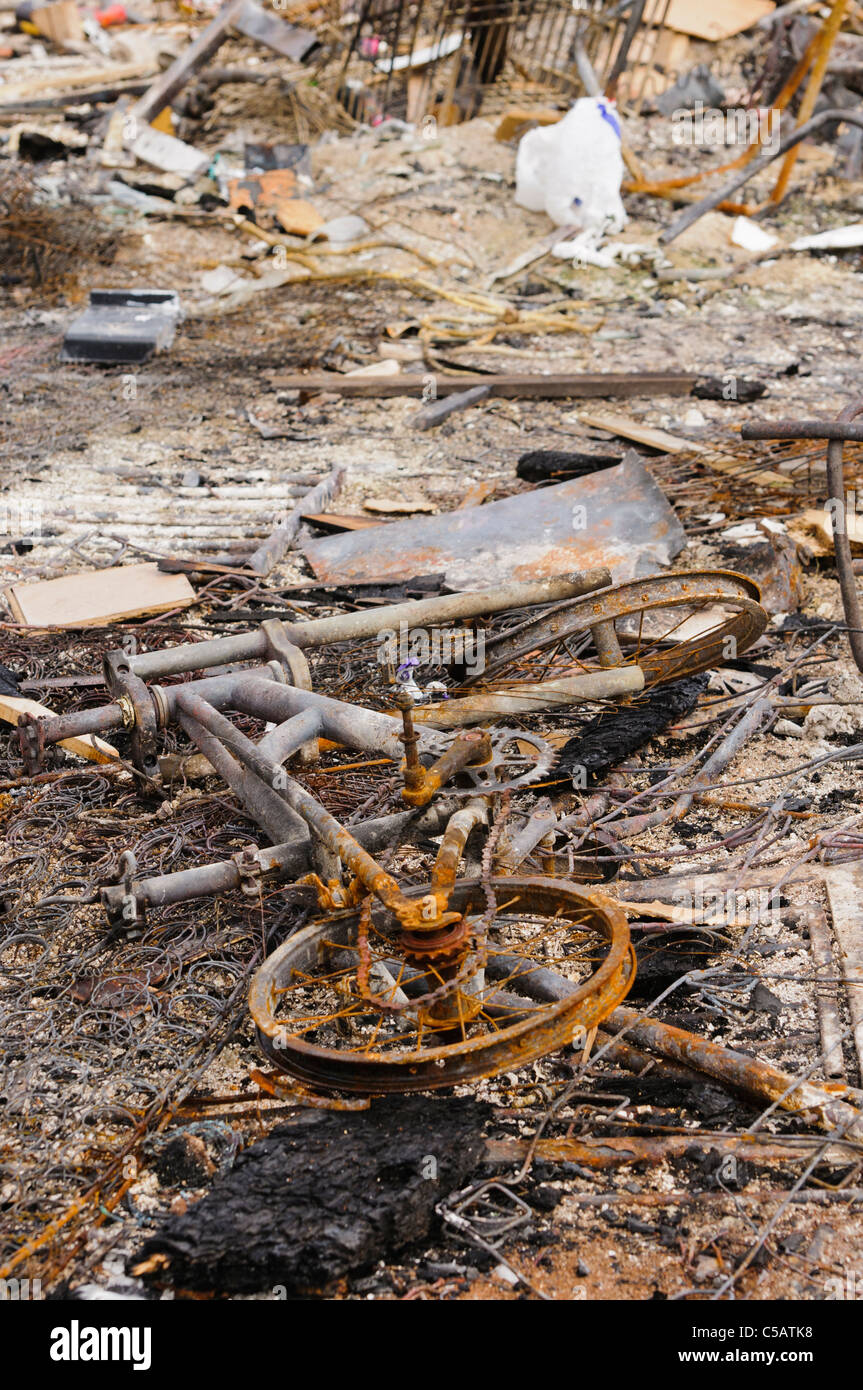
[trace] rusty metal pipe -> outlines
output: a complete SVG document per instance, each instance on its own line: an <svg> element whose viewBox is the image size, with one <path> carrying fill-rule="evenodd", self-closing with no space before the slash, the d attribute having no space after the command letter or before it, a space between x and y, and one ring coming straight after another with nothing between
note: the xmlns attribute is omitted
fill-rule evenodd
<svg viewBox="0 0 863 1390"><path fill-rule="evenodd" d="M737 754L750 737L754 736L773 711L773 704L768 696L756 702L734 727L707 760L686 791L679 795L671 806L629 817L613 824L613 832L616 838L630 837L668 822L681 819L687 812L697 796L712 785Z"/></svg>
<svg viewBox="0 0 863 1390"><path fill-rule="evenodd" d="M355 749L379 754L400 762L402 754L402 720L388 715L347 704L338 700L296 687L235 678L231 707L250 715L278 724L303 710L312 709L320 713L324 734L335 741ZM437 742L420 730L418 734L419 751L437 751ZM190 687L175 687L181 691Z"/></svg>
<svg viewBox="0 0 863 1390"><path fill-rule="evenodd" d="M319 711L308 709L300 712L279 725L264 736L257 745L261 754L275 762L282 763L299 750L309 739L318 737L322 729L322 720Z"/></svg>
<svg viewBox="0 0 863 1390"><path fill-rule="evenodd" d="M863 620L851 553L847 526L845 522L845 485L843 459L843 444L841 440L830 440L827 450L827 479L831 497L838 500L841 515L832 514L834 549L838 575L850 646L858 671L863 672ZM856 403L841 413L840 420L843 424L863 412L863 403Z"/></svg>
<svg viewBox="0 0 863 1390"><path fill-rule="evenodd" d="M143 905L155 907L163 907L232 891L240 886L241 876L235 859L229 859L135 881L135 893ZM410 828L421 834L436 834L455 808L454 800L439 801L419 817L409 810L375 819L355 828L356 839L371 852L383 848L400 832ZM261 848L256 855L263 877L293 880L309 870L311 841L305 823L301 821L302 833L283 842ZM119 910L125 889L122 885L112 885L102 889L101 895L105 908Z"/></svg>
<svg viewBox="0 0 863 1390"><path fill-rule="evenodd" d="M835 122L846 122L863 128L863 115L851 109L830 107L807 119L787 136L781 139L776 150L752 160L724 186L686 209L676 221L659 235L659 243L666 246L703 215L731 197L734 192L765 169L776 159L787 153L823 125Z"/></svg>
<svg viewBox="0 0 863 1390"><path fill-rule="evenodd" d="M445 622L580 596L610 584L612 576L603 567L549 579L514 583L493 589L437 597L332 616L303 623L281 624L286 639L301 648L377 636L382 630L406 623L409 627L434 626ZM259 628L249 632L142 654L129 658L130 669L142 678L176 674L234 662L265 658L271 654L266 632Z"/></svg>
<svg viewBox="0 0 863 1390"><path fill-rule="evenodd" d="M557 821L556 814L549 798L543 797L538 800L524 824L507 832L508 821L499 840L493 859L493 865L497 873L514 873L542 840L556 829Z"/></svg>
<svg viewBox="0 0 863 1390"><path fill-rule="evenodd" d="M219 739L210 732L195 718L181 709L178 713L178 722L218 774L235 793L251 818L259 825L275 845L308 834L305 823L273 788L271 784L263 781L233 756Z"/></svg>
<svg viewBox="0 0 863 1390"><path fill-rule="evenodd" d="M609 1015L608 1024L616 1030L626 1029L627 1037L633 1042L685 1066L693 1068L747 1095L758 1104L774 1103L791 1112L812 1112L820 1128L828 1132L840 1127L845 1128L845 1136L863 1145L863 1113L840 1097L844 1086L833 1093L809 1082L803 1081L768 1064L654 1019L645 1017L630 1007L619 1006Z"/></svg>
<svg viewBox="0 0 863 1390"><path fill-rule="evenodd" d="M197 693L186 693L182 687L177 698L179 708L201 724L250 769L261 782L277 790L291 808L303 818L320 841L340 859L371 893L378 897L405 925L414 925L414 919L422 913L422 907L406 898L397 883L329 812L275 763L260 753L258 747ZM430 920L427 912L423 921Z"/></svg>
<svg viewBox="0 0 863 1390"><path fill-rule="evenodd" d="M607 1027L617 1032L625 1030L629 1043L645 1048L678 1064L714 1078L737 1092L742 1092L757 1104L776 1103L783 1109L797 1113L811 1113L819 1127L827 1132L843 1127L846 1137L863 1145L863 1113L841 1098L841 1090L834 1093L785 1073L770 1065L654 1019L645 1017L635 1009L619 1004L604 1020ZM490 955L486 969L488 977L514 979L531 998L554 1001L568 997L577 987L553 972L515 955Z"/></svg>
<svg viewBox="0 0 863 1390"><path fill-rule="evenodd" d="M741 429L741 439L749 441L792 440L810 440L863 442L863 425L843 422L841 416L836 421L821 421L817 420L799 421L787 419L745 423Z"/></svg>
<svg viewBox="0 0 863 1390"><path fill-rule="evenodd" d="M122 728L125 722L122 709L118 703L77 711L66 714L46 717L42 720L46 743L55 743L67 738L89 734L98 734Z"/></svg>
<svg viewBox="0 0 863 1390"><path fill-rule="evenodd" d="M265 632L259 628L250 632L138 654L129 658L128 664L133 673L144 679L184 673L232 663L267 658L269 654L269 647Z"/></svg>
<svg viewBox="0 0 863 1390"><path fill-rule="evenodd" d="M556 680L510 684L500 691L484 693L424 706L414 711L415 722L443 729L462 727L505 715L528 714L584 702L625 698L641 692L645 685L644 673L638 665L633 664Z"/></svg>
<svg viewBox="0 0 863 1390"><path fill-rule="evenodd" d="M690 1134L655 1136L621 1136L541 1139L534 1145L528 1140L509 1138L486 1140L485 1162L497 1166L516 1166L531 1152L535 1159L544 1163L571 1162L599 1171L631 1164L660 1164L699 1148L704 1153L728 1154L748 1163L771 1166L791 1163L820 1151L825 1163L848 1165L850 1153L838 1145L831 1146L824 1153L821 1139L777 1135L765 1140L742 1133L738 1135L710 1134Z"/></svg>
<svg viewBox="0 0 863 1390"><path fill-rule="evenodd" d="M490 589L442 596L324 618L290 626L289 639L300 647L372 637L387 629L397 629L403 621L409 629L424 626L437 626L446 622L542 604L580 596L610 585L612 576L606 568L598 567L587 570L535 581L517 581Z"/></svg>
<svg viewBox="0 0 863 1390"><path fill-rule="evenodd" d="M826 439L828 443L826 459L827 480L830 498L838 507L831 514L836 564L851 651L858 670L863 673L863 610L860 603L845 517L846 499L843 454L843 442L863 440L863 426L851 423L863 412L863 402L858 401L845 408L834 422L805 421L797 422L788 420L743 426L742 437L746 439Z"/></svg>
<svg viewBox="0 0 863 1390"><path fill-rule="evenodd" d="M472 730L456 737L451 747L427 769L422 767L411 769L405 766L405 786L402 797L410 804L416 806L426 805L440 788L465 768L488 763L492 755L492 747L489 735L478 730Z"/></svg>
<svg viewBox="0 0 863 1390"><path fill-rule="evenodd" d="M484 801L478 799L471 801L451 817L448 823L438 851L431 875L431 888L442 908L446 906L456 880L459 863L470 834L478 825L488 823L488 810Z"/></svg>

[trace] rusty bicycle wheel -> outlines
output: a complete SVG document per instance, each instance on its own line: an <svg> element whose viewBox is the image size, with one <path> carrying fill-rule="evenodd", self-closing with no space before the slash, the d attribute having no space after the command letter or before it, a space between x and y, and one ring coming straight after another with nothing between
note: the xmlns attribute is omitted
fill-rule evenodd
<svg viewBox="0 0 863 1390"><path fill-rule="evenodd" d="M645 688L703 671L741 654L763 633L768 617L758 601L761 592L753 581L731 571L713 570L658 576L617 585L555 606L551 611L525 621L486 640L484 668L477 675L462 671L459 682L465 687L494 678L496 689L507 679L522 681L574 675L627 665L639 665L644 672Z"/></svg>
<svg viewBox="0 0 863 1390"><path fill-rule="evenodd" d="M501 877L488 881L495 907L490 915L483 884L478 880L458 880L449 900L471 931L483 922L482 966L449 996L443 1021L440 1006L426 1002L444 978L440 961L429 960L421 971L409 965L400 946L398 928L380 906L371 913L369 936L371 972L382 1008L370 1003L360 970L359 913L355 911L320 919L293 935L266 960L253 978L249 1002L261 1049L278 1068L316 1090L364 1094L414 1091L446 1087L518 1068L574 1042L582 1047L587 1031L604 1019L626 994L634 979L635 965L626 918L619 906L606 896L557 879ZM480 961L479 941L469 938L467 948ZM532 988L532 980L547 981L551 976L554 987ZM427 888L415 888L408 896L421 896Z"/></svg>

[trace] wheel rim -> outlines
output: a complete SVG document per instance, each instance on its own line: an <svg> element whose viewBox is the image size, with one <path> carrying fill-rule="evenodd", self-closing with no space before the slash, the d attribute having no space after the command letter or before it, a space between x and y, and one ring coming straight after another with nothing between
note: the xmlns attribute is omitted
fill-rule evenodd
<svg viewBox="0 0 863 1390"><path fill-rule="evenodd" d="M701 672L745 651L765 630L768 615L758 602L760 592L755 582L733 572L716 570L655 577L616 586L558 606L552 611L486 641L484 671L474 677L466 673L462 682L465 686L500 675L532 654L543 653L539 666L550 666L548 650L580 638L586 650L555 664L554 676L608 668L591 645L590 629L612 622L622 649L623 660L612 664L639 665L644 672L646 687ZM712 609L719 609L709 629L687 637L682 624ZM531 670L528 676L538 680L538 672ZM660 616L667 609L669 616L665 623Z"/></svg>
<svg viewBox="0 0 863 1390"><path fill-rule="evenodd" d="M619 906L604 895L555 879L502 877L489 880L499 907L488 929L488 956L510 957L515 949L519 961L557 970L568 991L566 997L540 1003L519 988L516 976L490 979L479 997L484 1006L479 1014L446 1031L422 1018L422 1005L405 1012L400 1029L376 1021L374 1010L356 993L358 912L346 913L313 923L290 938L261 966L252 983L249 1003L262 1049L278 1068L319 1089L364 1094L432 1089L475 1080L523 1066L570 1043L574 1036L597 1025L627 995L636 971L626 918ZM481 917L486 898L479 880L460 880L450 898L450 907ZM382 908L371 918L379 938L376 961L399 962L394 936ZM416 983L403 974L399 982L413 988ZM421 896L427 888L412 889L409 896ZM422 988L435 983L433 970Z"/></svg>

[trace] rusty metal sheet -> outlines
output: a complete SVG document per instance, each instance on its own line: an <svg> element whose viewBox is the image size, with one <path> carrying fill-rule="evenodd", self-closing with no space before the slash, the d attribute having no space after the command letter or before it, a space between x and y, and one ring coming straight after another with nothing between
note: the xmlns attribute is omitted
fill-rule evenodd
<svg viewBox="0 0 863 1390"><path fill-rule="evenodd" d="M629 451L619 465L582 477L485 505L309 541L301 546L318 580L343 584L402 579L420 574L444 572L448 585L471 590L510 580L553 576L588 566L607 566L615 582L644 576L671 562L687 542L683 530L666 498L634 451Z"/></svg>

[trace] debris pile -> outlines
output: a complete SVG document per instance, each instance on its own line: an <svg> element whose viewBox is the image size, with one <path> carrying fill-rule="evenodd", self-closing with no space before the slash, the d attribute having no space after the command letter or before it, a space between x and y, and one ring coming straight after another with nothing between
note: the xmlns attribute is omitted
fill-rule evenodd
<svg viewBox="0 0 863 1390"><path fill-rule="evenodd" d="M695 1299L832 1299L863 1232L863 817L858 807L863 694L861 391L854 352L860 283L860 14L852 4L591 5L314 0L97 8L68 1L0 11L1 462L0 1041L5 1063L0 1112L0 1288L25 1279L66 1298Z"/></svg>

